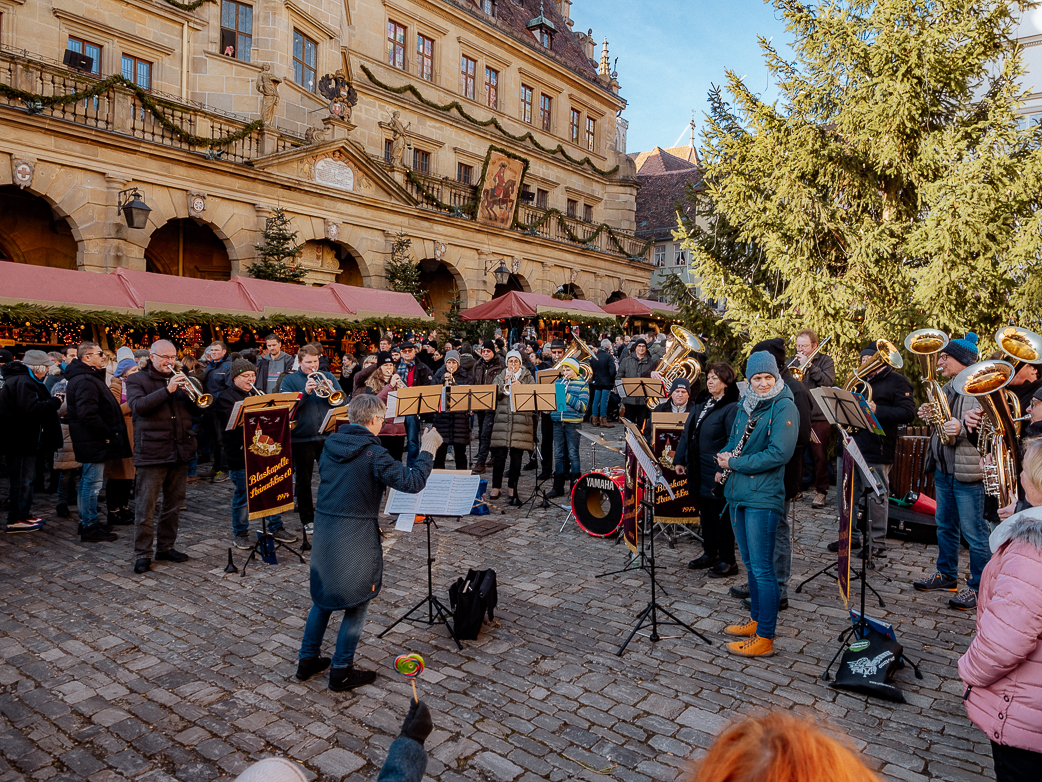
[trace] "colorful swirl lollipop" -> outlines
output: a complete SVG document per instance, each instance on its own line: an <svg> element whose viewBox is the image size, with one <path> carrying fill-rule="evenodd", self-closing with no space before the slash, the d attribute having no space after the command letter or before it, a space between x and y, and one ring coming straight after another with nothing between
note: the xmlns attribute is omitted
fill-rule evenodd
<svg viewBox="0 0 1042 782"><path fill-rule="evenodd" d="M396 656L394 663L394 667L397 672L411 681L414 695L414 700L418 701L418 697L416 689L415 680L424 670L424 660L419 654L414 653Z"/></svg>

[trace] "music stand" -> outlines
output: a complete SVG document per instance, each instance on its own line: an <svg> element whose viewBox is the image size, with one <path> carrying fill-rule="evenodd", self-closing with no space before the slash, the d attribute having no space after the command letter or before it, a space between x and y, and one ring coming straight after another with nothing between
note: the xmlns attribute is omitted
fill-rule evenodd
<svg viewBox="0 0 1042 782"><path fill-rule="evenodd" d="M552 380L541 384L511 384L511 407L513 413L532 413L537 415L541 413L556 411L556 387ZM529 503L540 493L542 486L546 479L541 481L537 480L532 494L522 505ZM543 490L543 508L553 507ZM538 428L538 417L533 427ZM552 372L552 370L545 370L542 372ZM537 447L536 454L540 453Z"/></svg>
<svg viewBox="0 0 1042 782"><path fill-rule="evenodd" d="M615 391L622 398L632 397L661 399L669 395L664 393L664 385L662 381L651 378L617 378Z"/></svg>
<svg viewBox="0 0 1042 782"><path fill-rule="evenodd" d="M617 652L617 656L621 656L630 642L650 616L651 622L651 632L648 637L653 644L662 639L657 630L660 624L677 626L697 636L711 646L709 639L687 624L681 621L667 609L659 605L657 599L655 572L654 527L654 488L659 485L664 485L672 497L672 490L664 479L658 466L657 461L640 432L631 422L622 419L627 429L627 443L636 453L638 465L638 479L644 487L641 502L645 512L650 515L652 520L652 533L650 537L650 554L648 558L651 594L651 599L644 611L639 615L637 623ZM658 621L658 612L665 614L671 621Z"/></svg>
<svg viewBox="0 0 1042 782"><path fill-rule="evenodd" d="M340 425L350 424L347 407L345 406L331 408L327 414L319 431L324 434L332 434L338 432Z"/></svg>
<svg viewBox="0 0 1042 782"><path fill-rule="evenodd" d="M442 386L441 408L442 412L464 412L469 414L475 412L494 411L496 404L496 386L492 384L479 385L457 386ZM472 457L473 437L468 444L468 463L472 463ZM481 434L479 425L478 440Z"/></svg>
<svg viewBox="0 0 1042 782"><path fill-rule="evenodd" d="M397 401L394 413L395 417L404 417L412 415L428 415L440 412L441 408L442 387L434 386L401 387L395 391Z"/></svg>

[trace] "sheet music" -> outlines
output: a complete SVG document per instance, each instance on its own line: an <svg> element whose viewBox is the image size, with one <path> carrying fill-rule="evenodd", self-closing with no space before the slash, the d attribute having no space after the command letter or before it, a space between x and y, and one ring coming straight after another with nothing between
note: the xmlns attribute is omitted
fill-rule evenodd
<svg viewBox="0 0 1042 782"><path fill-rule="evenodd" d="M472 509L481 479L481 475L431 474L424 489L418 494L407 494L391 489L384 512L391 515L405 514L410 515L457 516L468 515Z"/></svg>
<svg viewBox="0 0 1042 782"><path fill-rule="evenodd" d="M676 498L671 486L665 479L658 465L646 452L643 447L644 443L638 443L635 435L627 429L626 436L626 442L638 461L641 468L654 484L661 485L672 500Z"/></svg>
<svg viewBox="0 0 1042 782"><path fill-rule="evenodd" d="M226 423L225 430L228 431L232 430L236 427L234 425L238 418L238 415L243 403L242 400L234 403L229 419Z"/></svg>
<svg viewBox="0 0 1042 782"><path fill-rule="evenodd" d="M871 480L866 482L876 495L882 495L882 485L876 478L875 474L871 469L859 448L848 433L840 427L839 431L843 440L845 450L849 453L856 464L862 471L862 477L871 476Z"/></svg>
<svg viewBox="0 0 1042 782"><path fill-rule="evenodd" d="M395 423L400 423L404 422L405 418L404 416L396 416L398 402L397 391L392 391L388 393L386 403L387 409L385 415L385 419L393 419Z"/></svg>
<svg viewBox="0 0 1042 782"><path fill-rule="evenodd" d="M398 516L395 526L395 531L410 532L414 529L415 515L413 514L405 514L403 513Z"/></svg>

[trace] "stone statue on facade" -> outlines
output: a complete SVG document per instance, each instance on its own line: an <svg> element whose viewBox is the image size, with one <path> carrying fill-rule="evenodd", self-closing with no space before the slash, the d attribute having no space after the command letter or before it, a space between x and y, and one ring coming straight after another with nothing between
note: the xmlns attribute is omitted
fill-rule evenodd
<svg viewBox="0 0 1042 782"><path fill-rule="evenodd" d="M401 113L397 111L392 111L391 114L390 128L392 133L392 143L390 159L390 164L405 166L404 155L407 139L407 131L411 124L403 126L399 118Z"/></svg>
<svg viewBox="0 0 1042 782"><path fill-rule="evenodd" d="M262 95L261 102L261 118L265 126L274 127L276 109L280 100L278 89L281 80L272 75L270 64L266 63L262 65L260 76L257 81L257 90Z"/></svg>

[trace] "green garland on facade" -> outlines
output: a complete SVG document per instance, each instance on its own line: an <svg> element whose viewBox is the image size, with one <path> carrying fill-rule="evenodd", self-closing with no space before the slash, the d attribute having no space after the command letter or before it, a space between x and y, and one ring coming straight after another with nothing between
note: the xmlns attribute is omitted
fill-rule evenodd
<svg viewBox="0 0 1042 782"><path fill-rule="evenodd" d="M379 80L363 63L359 67L371 82L382 89L399 95L409 93L425 106L443 112L448 112L454 109L463 118L473 124L483 127L494 127L503 135L518 143L528 141L546 154L559 154L574 165L579 166L587 165L598 174L606 177L614 175L620 169L617 165L608 171L598 168L588 156L581 159L573 158L560 143L555 148L543 147L530 131L522 135L514 135L504 128L496 116L484 121L469 114L459 102L455 100L443 105L425 98L413 84L407 84L401 87L394 87Z"/></svg>
<svg viewBox="0 0 1042 782"><path fill-rule="evenodd" d="M602 231L606 232L612 242L620 254L627 255L627 251L619 241L613 229L607 223L601 223L589 237L582 237L572 231L563 214L557 208L550 208L538 220L527 224L516 222L514 227L534 234L552 217L556 216L560 226L571 241L593 250L597 249L593 244ZM649 240L637 254L629 257L635 259L643 259L654 240Z"/></svg>
<svg viewBox="0 0 1042 782"><path fill-rule="evenodd" d="M477 199L457 207L442 201L430 191L419 177L410 169L406 167L405 172L407 177L420 192L425 200L440 210L451 213L457 210L473 219L478 205Z"/></svg>
<svg viewBox="0 0 1042 782"><path fill-rule="evenodd" d="M160 124L191 146L219 147L228 145L247 137L263 126L262 120L255 120L236 132L219 138L209 138L192 134L170 120L162 109L175 110L184 108L163 100L154 98L140 87L120 74L114 74L86 89L64 95L43 95L31 93L0 82L0 94L8 98L20 100L29 107L31 113L37 113L44 108L67 105L99 96L121 85L133 91L146 109L158 120Z"/></svg>
<svg viewBox="0 0 1042 782"><path fill-rule="evenodd" d="M194 0L194 2L188 3L182 3L177 0L166 0L167 3L172 6L186 12L190 12L195 10L207 2L216 2L216 0Z"/></svg>

